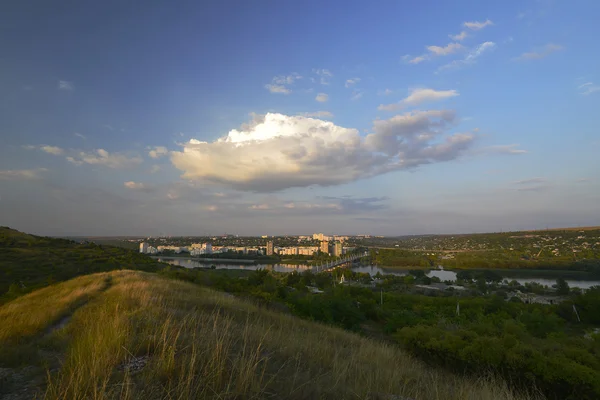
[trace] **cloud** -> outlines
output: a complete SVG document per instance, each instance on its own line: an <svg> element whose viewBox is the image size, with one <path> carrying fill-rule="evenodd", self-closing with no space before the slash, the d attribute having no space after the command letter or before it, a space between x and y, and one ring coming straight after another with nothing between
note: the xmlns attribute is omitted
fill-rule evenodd
<svg viewBox="0 0 600 400"><path fill-rule="evenodd" d="M315 98L316 101L321 102L327 102L328 100L328 95L324 93L319 93Z"/></svg>
<svg viewBox="0 0 600 400"><path fill-rule="evenodd" d="M447 90L437 91L433 89L425 88L416 88L411 90L410 94L404 99L397 103L389 104L386 105L382 104L378 107L379 110L392 111L404 108L405 107L419 105L425 103L438 101L457 96L460 94L457 90Z"/></svg>
<svg viewBox="0 0 600 400"><path fill-rule="evenodd" d="M428 46L427 49L431 53L438 56L443 56L447 55L452 54L464 48L463 47L462 45L458 43L450 43L444 47L436 46Z"/></svg>
<svg viewBox="0 0 600 400"><path fill-rule="evenodd" d="M121 168L130 167L141 163L142 159L138 156L130 157L121 153L110 153L103 149L98 149L93 152L88 152L80 151L73 154L73 155L66 158L68 161L76 165L80 165L85 164L106 166L107 167L116 169Z"/></svg>
<svg viewBox="0 0 600 400"><path fill-rule="evenodd" d="M337 202L339 209L351 213L359 213L367 211L375 211L389 208L389 205L384 202L390 199L384 196L380 197L365 197L357 198L350 196L335 197L331 196L320 196L319 198L324 200Z"/></svg>
<svg viewBox="0 0 600 400"><path fill-rule="evenodd" d="M462 31L458 34L454 35L448 35L452 40L457 41L461 41L465 39L468 35L466 31Z"/></svg>
<svg viewBox="0 0 600 400"><path fill-rule="evenodd" d="M333 118L333 114L331 112L327 111L318 111L314 112L307 112L300 115L302 115L306 117L328 118Z"/></svg>
<svg viewBox="0 0 600 400"><path fill-rule="evenodd" d="M319 76L321 80L319 80L322 85L329 85L330 81L329 78L333 77L333 74L327 69L313 69L313 72Z"/></svg>
<svg viewBox="0 0 600 400"><path fill-rule="evenodd" d="M513 184L518 185L526 185L535 184L546 183L548 179L540 177L536 177L534 178L524 179L522 180L514 181Z"/></svg>
<svg viewBox="0 0 600 400"><path fill-rule="evenodd" d="M284 85L292 85L298 80L303 78L296 72L291 73L293 74L287 75L283 75L275 76L270 84L266 84L264 87L272 93L279 94L289 94L293 91Z"/></svg>
<svg viewBox="0 0 600 400"><path fill-rule="evenodd" d="M282 85L285 84L289 84L287 85L293 84L297 80L302 79L302 76L295 72L291 74L286 76L284 75L277 76L273 78L273 83Z"/></svg>
<svg viewBox="0 0 600 400"><path fill-rule="evenodd" d="M238 190L261 192L270 192L295 187L305 187L314 185L327 186L336 185L393 171L414 168L421 165L447 161L457 158L470 147L475 138L473 133L448 134L448 130L456 122L455 112L446 110L417 111L396 116L388 120L376 120L369 135L362 137L357 129L346 128L318 119L272 113L256 117L240 130L233 129L226 135L212 142L203 142L193 139L183 145L182 151L171 151L171 163L183 173L182 178L194 181L222 184Z"/></svg>
<svg viewBox="0 0 600 400"><path fill-rule="evenodd" d="M162 146L156 146L158 147L154 147L154 149L150 150L148 154L151 158L157 159L168 154L168 150L166 147Z"/></svg>
<svg viewBox="0 0 600 400"><path fill-rule="evenodd" d="M245 207L249 210L259 212L266 215L283 215L287 216L296 215L314 215L323 214L327 215L336 214L349 214L354 215L387 209L389 205L385 203L388 199L387 197L363 197L341 196L337 197L331 196L319 196L311 201L285 200L272 197L261 202L249 204Z"/></svg>
<svg viewBox="0 0 600 400"><path fill-rule="evenodd" d="M345 85L346 88L349 88L354 85L361 81L361 79L357 77L353 78L346 80Z"/></svg>
<svg viewBox="0 0 600 400"><path fill-rule="evenodd" d="M124 182L124 186L129 189L136 190L143 190L148 189L147 186L142 183L140 183L132 181L126 181L128 182Z"/></svg>
<svg viewBox="0 0 600 400"><path fill-rule="evenodd" d="M45 168L39 168L35 169L31 169L11 170L0 170L0 180L36 180L41 179L41 173L48 170Z"/></svg>
<svg viewBox="0 0 600 400"><path fill-rule="evenodd" d="M61 155L65 152L64 151L62 148L54 146L49 146L48 145L40 147L40 151L41 150L47 153L55 155Z"/></svg>
<svg viewBox="0 0 600 400"><path fill-rule="evenodd" d="M515 58L515 60L532 60L541 59L557 51L563 50L565 48L560 45L550 43L543 46L543 47L531 52L527 52L520 55L519 57Z"/></svg>
<svg viewBox="0 0 600 400"><path fill-rule="evenodd" d="M80 133L75 132L77 133L74 133L74 136L78 137L84 140L88 139L84 135Z"/></svg>
<svg viewBox="0 0 600 400"><path fill-rule="evenodd" d="M520 187L516 189L517 191L524 192L538 192L543 191L549 188L549 186L547 185L531 185L533 186Z"/></svg>
<svg viewBox="0 0 600 400"><path fill-rule="evenodd" d="M579 178L575 181L578 183L585 183L590 181L590 179L586 178Z"/></svg>
<svg viewBox="0 0 600 400"><path fill-rule="evenodd" d="M365 93L361 90L353 90L350 99L354 101L360 99L363 95Z"/></svg>
<svg viewBox="0 0 600 400"><path fill-rule="evenodd" d="M450 43L444 47L436 46L427 46L428 53L418 56L414 57L410 55L406 55L402 57L403 61L407 62L411 64L418 64L424 61L430 60L434 57L439 56L444 56L452 54L465 48L460 43Z"/></svg>
<svg viewBox="0 0 600 400"><path fill-rule="evenodd" d="M494 25L492 21L488 19L487 20L483 22L475 21L469 22L465 22L464 21L463 26L469 29L476 31L484 28L488 26Z"/></svg>
<svg viewBox="0 0 600 400"><path fill-rule="evenodd" d="M458 69L464 66L469 65L476 63L477 59L486 52L493 50L497 45L493 42L487 41L477 46L469 52L465 58L461 60L455 60L448 64L442 66L436 71L440 71L452 69Z"/></svg>
<svg viewBox="0 0 600 400"><path fill-rule="evenodd" d="M489 146L482 149L481 148L481 152L485 153L506 154L525 154L529 152L518 148L519 144L511 144L509 145L499 145Z"/></svg>
<svg viewBox="0 0 600 400"><path fill-rule="evenodd" d="M407 60L408 63L413 64L418 64L428 59L426 55L417 56L413 58L410 57L412 56L407 55L403 57L403 60Z"/></svg>
<svg viewBox="0 0 600 400"><path fill-rule="evenodd" d="M75 88L73 83L68 81L63 80L59 80L58 83L58 89L60 90L69 91L73 91L74 89Z"/></svg>
<svg viewBox="0 0 600 400"><path fill-rule="evenodd" d="M161 170L161 167L158 165L153 165L151 169L150 168L150 173L155 173Z"/></svg>
<svg viewBox="0 0 600 400"><path fill-rule="evenodd" d="M588 95L598 91L600 91L600 86L596 85L592 82L588 82L578 86L579 91L580 89L580 94L584 95Z"/></svg>
<svg viewBox="0 0 600 400"><path fill-rule="evenodd" d="M381 90L377 92L378 95L385 96L392 94L394 92L390 89L386 88L385 90Z"/></svg>
<svg viewBox="0 0 600 400"><path fill-rule="evenodd" d="M267 89L272 93L286 94L286 95L291 93L291 90L286 87L282 85L270 84L266 84L265 87Z"/></svg>

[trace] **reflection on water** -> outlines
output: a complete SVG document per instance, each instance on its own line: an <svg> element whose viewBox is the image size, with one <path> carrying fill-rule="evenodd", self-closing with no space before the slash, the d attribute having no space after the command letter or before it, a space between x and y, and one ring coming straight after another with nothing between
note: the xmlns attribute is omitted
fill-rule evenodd
<svg viewBox="0 0 600 400"><path fill-rule="evenodd" d="M304 265L282 264L237 264L229 263L225 264L217 263L210 263L200 262L194 259L178 258L168 258L158 258L158 262L163 262L187 268L210 268L212 264L218 269L229 269L252 270L264 269L279 272L290 272L294 271L303 272L311 267Z"/></svg>
<svg viewBox="0 0 600 400"><path fill-rule="evenodd" d="M390 275L404 276L408 274L409 270L407 269L387 269L375 266L362 266L360 267L353 268L354 271L368 273L373 276L378 273ZM430 277L437 277L442 281L456 281L456 272L445 270L431 270L425 274ZM540 278L534 277L536 278L515 278L516 281L523 285L526 283L531 283L535 282L550 287L556 283L557 280ZM580 280L566 280L570 287L577 287L583 289L587 289L593 286L600 285L600 281ZM504 278L510 281L514 280L511 278Z"/></svg>
<svg viewBox="0 0 600 400"><path fill-rule="evenodd" d="M187 268L209 268L212 264L218 269L235 269L250 270L265 269L280 272L291 272L293 271L302 272L311 268L306 265L280 264L218 264L204 263L196 260L184 258L165 258L158 258L158 262L165 262L170 264ZM383 275L389 275L404 276L408 274L409 269L387 269L375 266L361 266L351 268L357 272L368 273L373 276L379 273ZM437 277L442 281L452 281L456 280L456 272L445 270L430 270L425 274L430 277ZM600 285L600 281L571 280L567 280L568 286L586 289L596 285ZM515 280L522 284L530 282L536 282L550 287L556 283L556 280L540 278L517 278ZM509 282L513 279L508 278Z"/></svg>

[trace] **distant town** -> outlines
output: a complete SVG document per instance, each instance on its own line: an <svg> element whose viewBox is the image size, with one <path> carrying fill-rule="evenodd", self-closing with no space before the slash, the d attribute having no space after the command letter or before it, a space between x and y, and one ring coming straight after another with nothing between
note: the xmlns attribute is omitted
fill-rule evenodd
<svg viewBox="0 0 600 400"><path fill-rule="evenodd" d="M290 237L278 240L272 240L267 236L263 236L258 240L246 239L253 244L242 245L224 244L215 245L211 242L190 243L189 245L180 245L170 244L171 240L164 238L155 239L149 238L139 244L139 252L145 254L162 254L166 253L185 254L192 256L197 256L213 254L232 253L247 255L313 256L320 253L332 256L339 257L355 250L355 246L344 245L350 242L350 240L369 239L371 235L347 236L328 236L322 233L316 233L311 236L296 236L296 245L289 244L293 241ZM235 238L226 236L221 238L214 237L213 240L221 243L228 238L230 242L235 242ZM281 242L286 244L280 246L275 242Z"/></svg>

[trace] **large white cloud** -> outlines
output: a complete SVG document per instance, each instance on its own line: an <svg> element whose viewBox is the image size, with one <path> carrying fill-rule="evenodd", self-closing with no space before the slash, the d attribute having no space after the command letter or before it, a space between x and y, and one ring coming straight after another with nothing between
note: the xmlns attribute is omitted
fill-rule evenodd
<svg viewBox="0 0 600 400"><path fill-rule="evenodd" d="M338 126L331 122L302 116L290 116L274 113L258 116L239 130L234 129L225 136L210 143L193 139L183 145L183 150L171 152L171 160L174 166L183 172L183 178L225 184L235 189L262 192L275 191L293 187L302 187L314 185L336 185L395 170L411 168L420 165L454 159L472 144L475 136L471 133L448 135L446 130L454 124L456 118L453 111L432 111L409 112L386 120L375 120L372 133L364 137L355 129Z"/></svg>

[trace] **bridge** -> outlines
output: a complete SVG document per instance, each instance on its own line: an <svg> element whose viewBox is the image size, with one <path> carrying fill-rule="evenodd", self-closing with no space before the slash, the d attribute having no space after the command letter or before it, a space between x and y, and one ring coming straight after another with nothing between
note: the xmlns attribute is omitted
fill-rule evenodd
<svg viewBox="0 0 600 400"><path fill-rule="evenodd" d="M349 263L361 258L370 256L366 250L364 253L349 255L344 257L340 257L334 260L318 265L313 266L310 270L314 273L316 273L330 270L336 267L344 264Z"/></svg>

